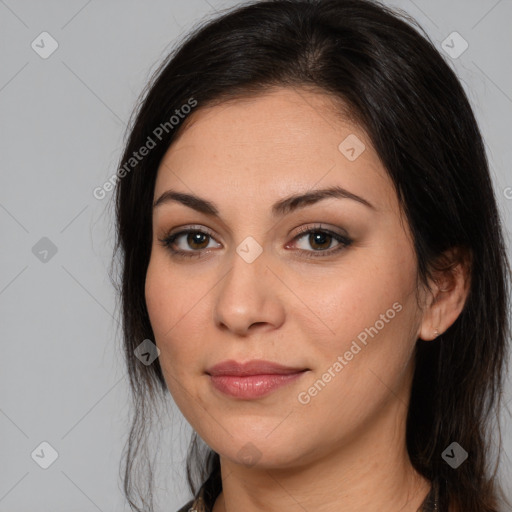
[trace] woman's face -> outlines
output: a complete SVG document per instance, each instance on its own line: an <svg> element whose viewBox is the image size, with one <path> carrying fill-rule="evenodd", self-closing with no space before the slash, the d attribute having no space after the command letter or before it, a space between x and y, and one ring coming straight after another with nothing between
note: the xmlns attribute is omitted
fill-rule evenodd
<svg viewBox="0 0 512 512"><path fill-rule="evenodd" d="M363 437L378 445L397 432L397 422L405 418L412 373L412 352L421 328L422 316L416 300L416 260L406 221L401 222L398 200L391 182L364 132L357 125L341 121L325 95L307 90L278 89L259 97L195 111L193 120L167 152L158 171L154 195L155 201L169 190L198 199L161 201L153 210L153 242L145 289L147 305L163 372L171 394L186 419L209 446L228 460L264 467L291 467L357 444ZM305 371L286 378L211 377L207 369L228 359L241 363L258 359ZM323 194L308 200L284 201L290 198L337 187L349 196ZM165 246L162 240L188 229L193 233L182 233ZM283 385L270 389L265 386L278 380ZM235 394L221 390L224 382Z"/></svg>

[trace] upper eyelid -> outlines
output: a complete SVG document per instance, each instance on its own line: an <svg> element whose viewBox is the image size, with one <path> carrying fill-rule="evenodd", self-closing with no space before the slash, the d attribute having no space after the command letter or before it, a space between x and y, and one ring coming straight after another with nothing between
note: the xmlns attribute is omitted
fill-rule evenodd
<svg viewBox="0 0 512 512"><path fill-rule="evenodd" d="M193 224L191 225L186 225L169 230L165 231L164 232L163 236L167 237L182 234L182 232L201 232L207 234L212 237L216 239L215 235L213 234L213 230L202 225ZM347 232L341 228L337 227L334 229L328 226L324 225L320 222L316 222L311 225L307 225L299 227L297 232L294 236L294 238L299 235L311 230L328 231L334 232L338 235L347 237L349 236ZM343 231L337 234L336 229L340 229ZM293 230L290 230L289 234Z"/></svg>
<svg viewBox="0 0 512 512"><path fill-rule="evenodd" d="M325 232L337 242L337 245L321 251L311 250L297 248L294 252L300 253L304 258L321 261L318 258L328 258L336 255L344 250L353 244L354 240L350 235L338 233L333 230L320 226L318 222L313 226L301 226L298 233L292 238L292 244L296 240L304 237L312 232ZM176 240L182 236L191 232L199 232L208 236L216 241L215 236L209 232L210 228L200 227L183 226L172 233L173 230L168 231L164 238L159 240L164 247L171 252L173 257L188 258L194 257L200 258L212 252L212 248L203 248L198 250L192 249L176 249L172 247ZM289 249L288 243L285 249Z"/></svg>
<svg viewBox="0 0 512 512"><path fill-rule="evenodd" d="M292 242L307 235L311 232L319 231L324 232L332 236L336 235L342 238L350 240L349 236L346 232L342 233L339 233L318 223L314 223L313 225L308 225L300 227L297 233L292 236ZM180 237L190 233L199 232L208 236L218 243L220 243L210 229L199 225L192 225L188 226L186 225L183 227L177 228L175 232L169 231L168 234L164 234L164 239L174 237L175 240ZM185 252L200 252L190 250ZM339 239L337 243L341 243Z"/></svg>

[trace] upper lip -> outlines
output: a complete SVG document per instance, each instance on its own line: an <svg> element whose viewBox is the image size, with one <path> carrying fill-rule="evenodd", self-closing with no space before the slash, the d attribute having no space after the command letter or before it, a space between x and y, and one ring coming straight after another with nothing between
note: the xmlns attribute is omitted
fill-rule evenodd
<svg viewBox="0 0 512 512"><path fill-rule="evenodd" d="M286 375L301 372L307 370L306 368L301 368L285 366L274 362L263 360L252 360L244 363L233 360L226 360L207 369L206 373L213 376L222 375L242 376L249 375L258 375L279 374Z"/></svg>

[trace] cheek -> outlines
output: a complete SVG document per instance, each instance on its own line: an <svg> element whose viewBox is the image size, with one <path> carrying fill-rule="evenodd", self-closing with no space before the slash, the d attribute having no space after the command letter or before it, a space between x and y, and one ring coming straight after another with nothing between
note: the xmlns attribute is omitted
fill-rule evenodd
<svg viewBox="0 0 512 512"><path fill-rule="evenodd" d="M195 326L187 321L187 315L194 306L195 293L191 294L189 288L184 287L180 280L180 276L170 271L170 267L161 256L156 255L151 258L146 276L145 287L145 300L156 343L161 352L160 358L163 369L174 365L178 370L189 356L193 344L189 342L196 339L193 332ZM178 335L185 325L187 330L187 335L186 339ZM201 291L196 289L198 298L201 296ZM183 293L179 290L189 290Z"/></svg>
<svg viewBox="0 0 512 512"><path fill-rule="evenodd" d="M341 393L345 398L347 406L352 403L352 397L356 403L378 401L385 395L387 387L394 389L398 386L411 359L415 340L414 331L418 326L418 311L415 297L416 269L414 255L407 245L394 251L375 250L363 258L357 258L357 264L347 265L345 270L332 279L323 281L327 285L311 294L311 302L328 330L324 327L322 336L317 335L310 346L314 360L318 362L311 384L318 378L334 383L327 386L331 389L318 402L328 401ZM310 330L310 339L315 334ZM317 387L323 389L321 381Z"/></svg>
<svg viewBox="0 0 512 512"><path fill-rule="evenodd" d="M194 424L205 420L195 416L203 409L196 407L201 401L199 394L193 389L197 384L197 377L193 372L201 355L201 348L196 341L202 338L194 333L194 329L198 330L197 323L189 320L194 316L190 314L194 304L203 293L197 289L197 298L195 293L191 294L189 288L182 288L179 278L169 271L169 264L156 257L152 258L147 270L145 285L145 299L150 321L155 338L154 342L160 350L159 361L167 387L175 402L187 419ZM181 289L189 290L187 293L177 293ZM189 399L191 395L195 397L195 403Z"/></svg>
<svg viewBox="0 0 512 512"><path fill-rule="evenodd" d="M413 321L415 307L414 294L416 279L416 270L414 257L408 245L391 251L388 247L376 246L372 250L360 251L345 260L343 265L326 274L325 269L320 269L315 273L311 272L306 276L297 276L294 286L306 306L301 307L306 317L312 319L316 318L319 329L323 332L326 346L338 350L364 330L371 327L376 323L379 330L391 331L391 325L395 330L403 329ZM398 313L397 309L408 311Z"/></svg>
<svg viewBox="0 0 512 512"><path fill-rule="evenodd" d="M413 260L406 265L386 265L382 259L382 266L369 273L368 268L358 272L347 273L337 286L330 286L325 293L330 295L330 301L323 303L322 320L333 331L314 338L313 331L309 331L311 359L316 363L314 373L301 389L299 400L308 418L322 417L329 409L333 425L332 436L339 436L346 432L340 425L350 429L372 417L392 394L389 390L401 390L408 377L408 370L414 346L413 331L417 321L414 289L415 277ZM312 298L312 304L321 304L320 296ZM315 428L314 422L307 427ZM343 404L339 408L333 404Z"/></svg>
<svg viewBox="0 0 512 512"><path fill-rule="evenodd" d="M179 392L182 386L195 386L199 375L203 373L209 354L204 340L209 338L205 331L205 318L211 318L211 305L209 299L213 284L206 279L198 277L197 272L186 272L181 269L171 266L166 255L155 252L150 261L146 275L145 288L145 299L150 321L155 338L155 343L160 351L159 361L171 393Z"/></svg>

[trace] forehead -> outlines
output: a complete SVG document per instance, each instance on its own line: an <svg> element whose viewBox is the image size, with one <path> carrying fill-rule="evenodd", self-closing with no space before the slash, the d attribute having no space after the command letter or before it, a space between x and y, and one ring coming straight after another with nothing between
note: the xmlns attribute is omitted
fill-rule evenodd
<svg viewBox="0 0 512 512"><path fill-rule="evenodd" d="M155 198L169 187L191 190L201 195L223 197L233 190L251 196L271 195L274 199L311 189L317 185L326 186L341 185L357 194L373 197L373 204L392 204L394 191L389 179L364 130L348 118L342 116L331 97L312 90L281 88L254 97L232 100L215 106L197 109L186 119L179 136L166 152L160 166L155 187Z"/></svg>

